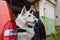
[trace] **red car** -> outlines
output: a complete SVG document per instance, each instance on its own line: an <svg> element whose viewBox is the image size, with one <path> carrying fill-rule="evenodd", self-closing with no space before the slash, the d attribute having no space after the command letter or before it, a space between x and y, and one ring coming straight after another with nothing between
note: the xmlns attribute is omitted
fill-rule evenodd
<svg viewBox="0 0 60 40"><path fill-rule="evenodd" d="M0 1L0 40L17 40L17 32L16 27L17 29L14 17L10 8L7 2L5 1Z"/></svg>

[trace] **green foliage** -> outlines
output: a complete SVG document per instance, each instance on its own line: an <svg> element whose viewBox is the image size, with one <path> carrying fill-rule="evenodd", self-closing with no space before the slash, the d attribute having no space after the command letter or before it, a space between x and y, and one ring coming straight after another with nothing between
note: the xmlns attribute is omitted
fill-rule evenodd
<svg viewBox="0 0 60 40"><path fill-rule="evenodd" d="M52 34L46 37L46 40L60 40L60 33L57 35Z"/></svg>

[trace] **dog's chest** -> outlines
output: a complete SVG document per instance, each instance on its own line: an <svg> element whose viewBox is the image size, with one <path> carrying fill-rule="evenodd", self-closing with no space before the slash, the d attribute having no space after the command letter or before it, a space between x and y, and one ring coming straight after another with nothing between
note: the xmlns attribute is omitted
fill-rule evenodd
<svg viewBox="0 0 60 40"><path fill-rule="evenodd" d="M26 28L26 32L22 32L18 33L18 40L31 40L34 35L34 29L32 28Z"/></svg>

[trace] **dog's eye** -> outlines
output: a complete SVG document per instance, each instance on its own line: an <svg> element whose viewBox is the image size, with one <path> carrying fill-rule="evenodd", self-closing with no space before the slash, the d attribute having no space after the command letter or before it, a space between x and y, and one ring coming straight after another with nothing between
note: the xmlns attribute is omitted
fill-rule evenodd
<svg viewBox="0 0 60 40"><path fill-rule="evenodd" d="M32 15L27 15L30 17Z"/></svg>

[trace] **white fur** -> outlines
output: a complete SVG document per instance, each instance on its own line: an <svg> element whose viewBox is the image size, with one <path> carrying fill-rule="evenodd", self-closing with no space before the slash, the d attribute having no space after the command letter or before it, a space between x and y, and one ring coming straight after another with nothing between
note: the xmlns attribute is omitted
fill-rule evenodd
<svg viewBox="0 0 60 40"><path fill-rule="evenodd" d="M26 10L25 6L24 6L21 12L16 19L16 21L17 27L18 25L21 29L25 29L26 31L27 32L18 33L18 40L31 40L34 35L34 27L35 25L34 21L36 21L37 23L38 19L33 15L34 14L29 12L31 11L26 11ZM31 28L30 28L26 25L31 25L33 27ZM31 17L28 16L29 14L30 16Z"/></svg>

